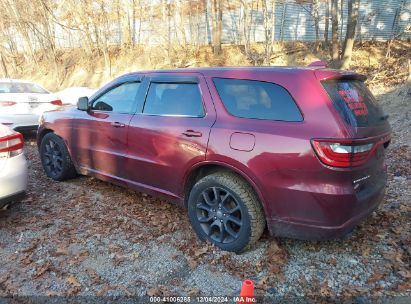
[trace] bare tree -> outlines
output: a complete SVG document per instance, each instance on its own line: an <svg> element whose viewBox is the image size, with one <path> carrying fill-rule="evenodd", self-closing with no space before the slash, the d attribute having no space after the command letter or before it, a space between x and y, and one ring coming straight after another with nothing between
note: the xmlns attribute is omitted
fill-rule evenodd
<svg viewBox="0 0 411 304"><path fill-rule="evenodd" d="M356 30L358 21L359 11L360 0L349 0L348 5L348 14L347 27L342 54L341 63L341 68L344 69L348 68L350 64L352 55L352 51L355 39Z"/></svg>
<svg viewBox="0 0 411 304"><path fill-rule="evenodd" d="M242 13L242 42L244 45L245 53L248 54L250 49L250 32L251 27L250 22L250 12L249 1L247 0L240 0L240 10Z"/></svg>
<svg viewBox="0 0 411 304"><path fill-rule="evenodd" d="M337 62L339 58L339 50L338 29L338 0L331 0L331 12L330 10L331 15L332 31L332 36L331 55L333 62Z"/></svg>
<svg viewBox="0 0 411 304"><path fill-rule="evenodd" d="M216 56L217 55L221 54L222 50L222 15L223 7L222 9L223 4L222 1L216 0L212 0L212 29L213 51Z"/></svg>
<svg viewBox="0 0 411 304"><path fill-rule="evenodd" d="M270 63L271 57L273 50L274 33L275 23L275 10L276 0L267 1L269 0L262 0L263 21L265 38L264 43L264 64L269 65Z"/></svg>
<svg viewBox="0 0 411 304"><path fill-rule="evenodd" d="M325 20L324 37L324 49L329 47L329 30L330 12L330 4L331 4L330 0L326 0L325 2L326 2Z"/></svg>
<svg viewBox="0 0 411 304"><path fill-rule="evenodd" d="M9 78L9 75L6 63L5 62L3 52L4 51L0 50L0 60L2 65L3 73L4 77Z"/></svg>
<svg viewBox="0 0 411 304"><path fill-rule="evenodd" d="M315 29L315 38L316 36L315 45L315 50L318 51L320 44L320 36L319 23L320 19L319 12L319 0L313 0L311 8L311 15L313 16Z"/></svg>

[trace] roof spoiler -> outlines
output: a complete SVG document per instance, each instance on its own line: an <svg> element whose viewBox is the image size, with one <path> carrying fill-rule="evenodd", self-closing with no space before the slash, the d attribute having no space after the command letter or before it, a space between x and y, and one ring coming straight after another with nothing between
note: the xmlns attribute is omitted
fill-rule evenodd
<svg viewBox="0 0 411 304"><path fill-rule="evenodd" d="M348 71L328 70L316 70L315 73L317 79L321 81L334 80L355 80L364 81L368 78L364 75L353 72Z"/></svg>

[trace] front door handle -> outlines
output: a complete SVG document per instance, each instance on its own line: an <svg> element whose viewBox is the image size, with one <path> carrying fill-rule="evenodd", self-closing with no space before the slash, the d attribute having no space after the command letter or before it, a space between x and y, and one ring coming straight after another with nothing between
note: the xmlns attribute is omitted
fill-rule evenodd
<svg viewBox="0 0 411 304"><path fill-rule="evenodd" d="M181 134L185 135L187 137L201 137L202 135L202 133L197 131L191 130L187 130Z"/></svg>
<svg viewBox="0 0 411 304"><path fill-rule="evenodd" d="M125 124L118 122L112 122L111 125L112 126L116 128L121 128L125 127Z"/></svg>

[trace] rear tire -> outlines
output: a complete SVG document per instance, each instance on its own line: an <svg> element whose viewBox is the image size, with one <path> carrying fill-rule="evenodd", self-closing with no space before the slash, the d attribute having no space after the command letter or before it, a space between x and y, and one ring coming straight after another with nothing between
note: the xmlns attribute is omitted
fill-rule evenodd
<svg viewBox="0 0 411 304"><path fill-rule="evenodd" d="M264 212L262 207L255 192L249 184L238 175L230 172L218 172L201 178L193 187L190 193L188 203L188 213L191 224L193 228L201 240L208 240L223 250L235 252L241 252L246 250L255 244L261 236L265 227L265 221Z"/></svg>
<svg viewBox="0 0 411 304"><path fill-rule="evenodd" d="M57 181L62 181L76 177L77 173L70 156L67 148L64 142L60 137L53 133L47 133L43 138L41 142L40 149L40 155L43 168L47 176Z"/></svg>

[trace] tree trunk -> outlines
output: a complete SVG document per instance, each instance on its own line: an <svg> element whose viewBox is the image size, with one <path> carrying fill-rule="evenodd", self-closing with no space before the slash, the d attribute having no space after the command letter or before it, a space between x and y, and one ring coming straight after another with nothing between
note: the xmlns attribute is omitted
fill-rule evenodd
<svg viewBox="0 0 411 304"><path fill-rule="evenodd" d="M312 15L314 20L315 30L316 41L315 42L315 48L314 46L315 51L318 51L319 49L320 43L319 24L319 0L313 0L312 9Z"/></svg>
<svg viewBox="0 0 411 304"><path fill-rule="evenodd" d="M136 7L135 0L133 0L132 3L132 35L132 43L133 47L135 46L136 42Z"/></svg>
<svg viewBox="0 0 411 304"><path fill-rule="evenodd" d="M329 47L329 28L330 10L330 0L327 0L326 3L325 21L324 38L324 49Z"/></svg>
<svg viewBox="0 0 411 304"><path fill-rule="evenodd" d="M206 44L210 46L212 45L212 36L213 34L211 29L209 29L213 26L210 26L210 15L209 6L209 2L210 1L206 0L205 3L204 11L205 15L206 34ZM212 12L211 15L211 24L213 21Z"/></svg>
<svg viewBox="0 0 411 304"><path fill-rule="evenodd" d="M221 54L222 48L222 4L221 2L217 0L213 0L213 16L214 22L212 22L213 29L213 51L214 55L218 55Z"/></svg>
<svg viewBox="0 0 411 304"><path fill-rule="evenodd" d="M356 29L358 21L358 15L360 0L349 0L348 5L348 14L347 27L343 50L342 54L341 67L343 69L347 69L350 64L352 55L352 51L355 39Z"/></svg>
<svg viewBox="0 0 411 304"><path fill-rule="evenodd" d="M332 38L331 55L333 62L337 62L339 58L339 51L338 30L338 0L331 0L331 12L332 32Z"/></svg>
<svg viewBox="0 0 411 304"><path fill-rule="evenodd" d="M5 78L9 78L9 75L5 61L2 53L0 51L1 65L2 63L3 73Z"/></svg>
<svg viewBox="0 0 411 304"><path fill-rule="evenodd" d="M284 36L284 31L285 19L287 7L287 3L285 2L283 2L283 13L281 18L280 35L280 41L283 42Z"/></svg>
<svg viewBox="0 0 411 304"><path fill-rule="evenodd" d="M248 55L250 48L250 32L251 34L250 27L251 29L250 22L250 13L249 4L247 0L242 0L241 2L241 6L243 13L243 29L242 27L244 41L243 39L245 53Z"/></svg>
<svg viewBox="0 0 411 304"><path fill-rule="evenodd" d="M272 48L274 37L274 29L275 19L274 15L275 7L275 0L271 0L271 8L267 6L267 1L262 1L263 20L264 24L264 30L265 36L264 47L265 51L264 62L265 65L270 65L271 58L272 52ZM271 12L268 10L271 9Z"/></svg>

